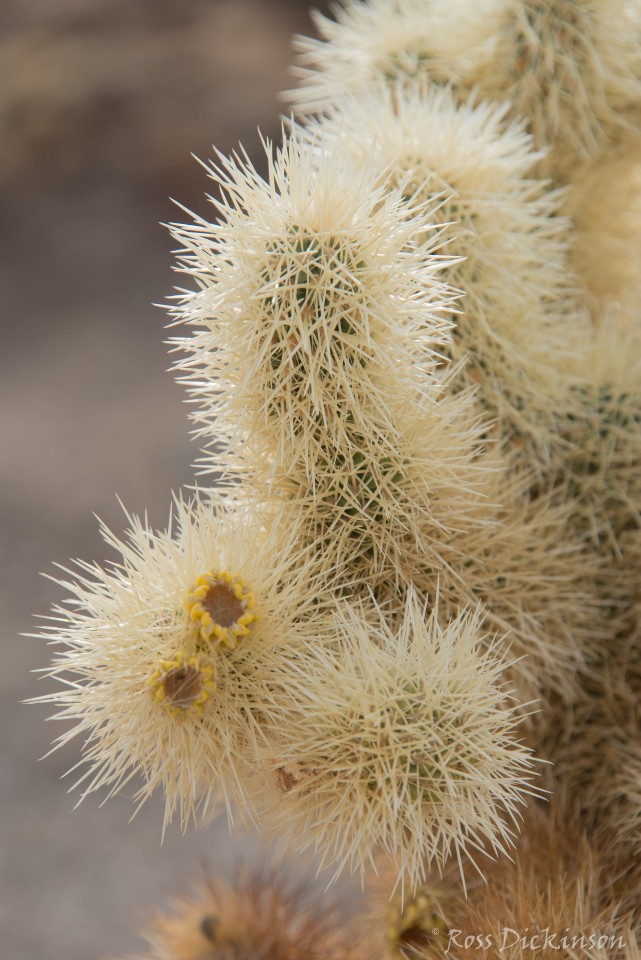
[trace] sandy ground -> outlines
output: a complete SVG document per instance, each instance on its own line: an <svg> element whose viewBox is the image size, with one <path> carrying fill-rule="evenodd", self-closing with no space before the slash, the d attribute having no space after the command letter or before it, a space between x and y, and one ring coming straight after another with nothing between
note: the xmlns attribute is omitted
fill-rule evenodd
<svg viewBox="0 0 641 960"><path fill-rule="evenodd" d="M150 305L172 292L170 239L159 223L176 217L169 195L202 212L206 178L189 153L210 157L212 142L227 152L240 139L255 153L258 123L268 135L278 136L279 91L289 85L290 34L310 29L306 2L242 0L2 0L0 7L0 313L3 331L0 358L0 482L3 651L0 677L1 789L0 953L9 960L91 960L136 949L136 931L145 909L206 871L228 872L239 855L250 861L261 856L255 838L229 840L225 823L182 837L176 827L160 846L162 803L159 796L131 823L132 803L126 796L102 806L90 798L78 809L61 776L79 757L76 743L38 762L58 729L43 722L52 708L19 704L52 686L29 672L48 663L43 642L18 635L36 629L32 614L45 614L62 590L39 573L56 574L51 562L107 557L92 510L120 532L124 523L116 492L132 512L148 510L152 523L164 525L172 491L191 482L196 449L189 439L184 395L167 371L162 312Z"/></svg>

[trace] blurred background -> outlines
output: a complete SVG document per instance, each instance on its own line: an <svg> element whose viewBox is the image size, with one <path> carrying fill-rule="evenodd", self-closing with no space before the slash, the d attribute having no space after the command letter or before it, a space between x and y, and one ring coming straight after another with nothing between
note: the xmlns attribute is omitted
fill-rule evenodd
<svg viewBox="0 0 641 960"><path fill-rule="evenodd" d="M210 158L213 144L226 153L241 141L262 168L257 127L270 137L279 137L280 91L290 86L291 34L312 32L307 0L0 0L0 315L3 327L0 360L0 482L3 648L0 693L2 764L0 775L0 953L9 960L90 960L139 949L136 932L148 909L205 872L228 873L240 854L247 863L261 857L254 837L230 841L224 821L183 838L175 826L161 847L162 798L157 797L130 823L133 806L126 796L99 808L93 797L73 811L76 800L60 777L79 759L79 742L38 762L59 730L43 722L53 708L21 705L20 700L43 693L53 685L29 672L47 665L49 652L40 641L19 636L38 627L31 614L45 614L63 591L40 575L71 558L109 559L92 511L121 533L125 522L115 494L135 513L147 510L154 525L165 526L172 491L192 482L196 446L188 438L187 406L167 369L163 312L151 306L171 293L171 239L159 223L182 218L168 197L207 215L205 173L189 154Z"/></svg>

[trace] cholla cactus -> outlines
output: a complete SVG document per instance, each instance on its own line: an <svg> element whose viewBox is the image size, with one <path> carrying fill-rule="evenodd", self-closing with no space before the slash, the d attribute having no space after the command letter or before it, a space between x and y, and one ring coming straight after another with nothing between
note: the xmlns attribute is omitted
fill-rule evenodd
<svg viewBox="0 0 641 960"><path fill-rule="evenodd" d="M641 35L641 10L638 3L614 0L507 0L502 26L495 36L495 49L484 70L470 81L480 80L481 92L491 98L509 99L516 114L528 118L537 147L551 147L542 170L560 180L573 179L577 166L596 157L609 136L626 134L632 129L631 114L637 110L641 91L641 64L639 42Z"/></svg>
<svg viewBox="0 0 641 960"><path fill-rule="evenodd" d="M477 399L493 419L507 455L519 457L530 471L551 458L557 431L557 413L563 386L556 371L570 362L578 333L588 325L580 321L578 304L572 303L566 259L570 223L560 216L560 196L532 177L533 166L541 155L534 152L522 121L507 123L508 105L456 101L451 89L440 89L417 82L409 91L380 85L362 97L344 97L315 124L309 125L307 136L316 144L343 143L357 171L378 164L380 181L400 189L408 201L441 201L432 216L444 224L445 252L456 259L445 268L448 281L464 293L452 338L446 349L452 359L464 362L454 385L477 385Z"/></svg>
<svg viewBox="0 0 641 960"><path fill-rule="evenodd" d="M58 746L79 735L84 737L83 758L87 768L77 782L85 794L104 788L114 795L139 772L144 779L136 798L141 803L160 785L166 796L166 824L177 810L184 825L191 816L212 817L218 800L239 795L242 766L256 732L257 688L255 679L280 647L303 635L311 612L320 628L323 593L329 581L319 582L309 570L293 529L284 530L278 521L247 510L226 510L222 504L199 505L176 501L176 532L156 533L132 517L129 541L122 543L105 528L104 535L123 558L109 570L80 563L81 578L61 582L73 596L45 629L45 635L62 647L49 674L63 679L64 689L47 697L60 708L56 718L74 721L58 742Z"/></svg>
<svg viewBox="0 0 641 960"><path fill-rule="evenodd" d="M520 960L532 952L548 958L558 956L568 960L581 956L628 959L634 938L634 920L625 910L617 913L615 895L604 876L603 850L599 849L582 829L567 830L568 808L558 793L547 809L535 802L526 813L524 828L514 856L501 856L488 865L483 878L473 869L466 871L464 889L456 872L449 868L442 876L433 871L425 878L412 898L388 897L394 878L384 861L372 892L372 923L379 941L388 943L381 956L388 960L407 957L435 958L455 957L467 960L504 956Z"/></svg>
<svg viewBox="0 0 641 960"><path fill-rule="evenodd" d="M429 0L375 0L366 4L355 0L345 0L334 9L335 21L316 12L314 20L321 39L298 37L295 42L299 63L293 71L300 81L299 86L288 93L288 99L305 112L325 109L333 100L341 98L347 92L360 94L377 85L382 79L394 86L399 83L411 85L417 78L426 78L438 85L460 81L484 61L486 43L500 24L500 4L495 0L478 0L472 5L460 0L451 0L446 4L433 3Z"/></svg>
<svg viewBox="0 0 641 960"><path fill-rule="evenodd" d="M171 913L158 915L144 934L149 948L145 953L129 960L247 960L253 958L264 960L368 960L366 946L357 940L354 931L345 930L345 916L335 905L319 907L304 888L274 871L262 871L255 874L241 874L234 884L227 885L214 880L202 885L197 892L173 903Z"/></svg>
<svg viewBox="0 0 641 960"><path fill-rule="evenodd" d="M589 166L574 182L565 204L565 209L574 220L576 229L571 262L584 285L588 303L597 326L628 325L632 331L638 327L638 305L641 298L641 277L638 267L641 257L641 155L638 138L631 138L626 142L609 147L598 164Z"/></svg>
<svg viewBox="0 0 641 960"><path fill-rule="evenodd" d="M569 398L567 423L563 428L568 440L568 454L566 465L573 491L575 508L584 514L583 521L595 540L609 544L615 555L621 552L620 542L623 535L635 525L641 514L641 339L638 331L621 331L611 325L596 331L576 367L579 379L573 384Z"/></svg>
<svg viewBox="0 0 641 960"><path fill-rule="evenodd" d="M322 40L297 39L300 86L288 96L303 111L320 111L349 91L361 94L381 80L412 87L417 79L453 86L461 97L477 86L485 99L510 102L513 115L529 121L536 148L547 151L537 170L564 182L575 179L577 165L584 167L594 161L610 139L637 139L641 93L641 10L636 0L484 0L475 4L453 0L446 4L429 0L369 0L344 0L336 11L336 22L319 15L315 20Z"/></svg>
<svg viewBox="0 0 641 960"><path fill-rule="evenodd" d="M469 874L468 896L463 898L452 883L440 909L447 910L448 932L440 941L441 950L432 954L437 957L445 954L459 958L506 956L514 960L521 960L530 950L546 957L559 956L569 960L578 956L628 958L633 928L631 917L617 913L616 904L608 899L610 892L603 874L600 854L583 830L567 831L567 811L558 796L546 812L535 805L530 808L515 858L501 857L488 868L487 882L479 882L478 875Z"/></svg>
<svg viewBox="0 0 641 960"><path fill-rule="evenodd" d="M501 850L510 845L526 795L535 794L532 753L516 740L515 705L500 679L505 666L503 639L486 640L481 631L482 611L458 616L444 630L439 626L437 605L427 619L424 605L412 596L395 631L383 621L374 625L352 611L337 620L336 631L342 641L338 650L293 651L290 662L268 679L265 696L266 742L260 753L271 771L271 797L266 797L272 818L282 829L290 827L299 848L314 847L331 864L351 863L363 871L378 844L395 858L399 882L407 881L412 890L432 861L441 865L449 856ZM257 791L266 784L262 769Z"/></svg>
<svg viewBox="0 0 641 960"><path fill-rule="evenodd" d="M347 866L365 879L386 862L357 936L329 933L269 881L228 890L216 885L150 933L150 960L326 957L338 960L527 955L546 924L558 941L550 956L634 959L640 911L641 747L637 704L641 688L641 490L638 286L631 250L639 248L634 210L604 237L612 195L622 209L621 191L588 196L608 165L604 142L616 134L627 165L639 106L638 2L345 0L333 21L318 16L321 41L298 41L301 87L292 97L304 116L290 123L278 150L267 144L267 179L241 154L212 164L218 220L173 225L188 286L175 297L177 368L195 403L196 432L206 443L201 465L222 487L176 505L177 529L158 534L133 518L127 542L105 532L123 559L109 570L81 563L70 605L59 608L43 634L61 647L49 672L64 688L46 696L74 726L59 741L84 735L82 794L103 788L113 794L141 773L140 803L159 785L166 792L166 820L208 819L220 806L317 853L334 878ZM546 172L575 186L567 194L540 178ZM554 773L539 781L540 760L555 763ZM552 795L552 812L541 807L542 782ZM523 934L499 949L506 926ZM597 227L601 244L588 256L587 245ZM587 276L601 255L603 280ZM467 924L473 940L456 939Z"/></svg>
<svg viewBox="0 0 641 960"><path fill-rule="evenodd" d="M240 464L258 471L266 460L264 482L272 483L283 474L295 481L305 475L315 489L323 484L323 460L334 470L339 450L350 462L371 436L379 443L379 460L394 447L396 408L429 391L429 378L448 339L454 295L439 276L443 263L437 254L438 232L418 203L407 208L401 192L386 194L367 167L356 172L337 151L325 154L320 164L311 148L295 139L285 143L271 163L268 181L264 181L248 162L221 159L221 167L210 169L224 196L215 204L223 221L215 225L200 221L174 227L174 234L184 244L183 269L198 280L200 291L187 297L175 311L178 318L205 330L179 344L193 355L178 367L188 372L201 407L197 419L203 423L202 432L220 441L226 429L231 451Z"/></svg>

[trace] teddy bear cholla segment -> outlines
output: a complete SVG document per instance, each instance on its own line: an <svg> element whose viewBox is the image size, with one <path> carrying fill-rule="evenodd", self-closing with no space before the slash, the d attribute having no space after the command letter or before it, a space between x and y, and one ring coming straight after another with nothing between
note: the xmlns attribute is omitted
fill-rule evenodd
<svg viewBox="0 0 641 960"><path fill-rule="evenodd" d="M392 456L399 433L397 408L429 395L433 375L450 336L455 295L439 276L447 259L440 250L438 232L428 215L431 205L407 203L399 191L384 191L366 165L357 170L347 162L340 146L318 159L313 147L299 142L294 135L270 160L269 178L265 182L247 161L222 159L211 171L224 196L216 204L221 220L216 225L200 220L173 228L183 247L182 268L197 281L198 292L184 295L173 311L178 321L193 327L193 335L175 340L188 356L177 365L197 403L195 418L201 434L219 444L209 466L225 464L256 492L260 485L288 478L290 486L310 484L318 497L346 467L373 478L380 474L382 461L391 457L390 477L399 469Z"/></svg>
<svg viewBox="0 0 641 960"><path fill-rule="evenodd" d="M375 945L363 939L359 924L350 925L346 911L336 903L313 899L305 883L286 874L285 870L273 868L249 873L241 870L232 883L210 880L199 884L195 892L171 903L171 911L154 917L143 934L148 947L143 953L130 956L126 960L373 960L372 949Z"/></svg>
<svg viewBox="0 0 641 960"><path fill-rule="evenodd" d="M478 84L483 97L510 101L515 115L528 117L537 148L549 148L540 166L541 174L566 182L574 180L577 171L590 165L611 141L628 139L635 128L638 137L638 105L641 94L641 57L639 43L641 32L641 9L637 2L628 3L612 0L506 0L501 20L485 63L470 72L466 79L470 86Z"/></svg>
<svg viewBox="0 0 641 960"><path fill-rule="evenodd" d="M518 829L520 810L528 795L535 794L535 760L519 739L519 720L511 694L501 680L506 664L504 638L489 638L482 629L483 611L465 612L441 627L437 604L429 614L420 598L411 594L400 622L391 627L380 610L377 617L347 606L338 609L334 628L340 641L334 648L293 649L285 654L277 672L268 678L264 691L265 737L258 745L259 773L267 821L288 832L299 849L313 848L338 873L346 866L364 873L378 844L395 859L398 881L414 888L431 862L442 864L451 856L491 854L510 846Z"/></svg>
<svg viewBox="0 0 641 960"><path fill-rule="evenodd" d="M380 85L358 96L343 96L316 120L308 118L299 135L314 145L319 153L341 142L356 170L364 165L379 171L378 182L416 202L417 198L433 203L432 219L443 224L444 251L453 261L444 265L443 277L463 293L451 341L445 349L450 358L464 362L453 379L453 387L476 386L478 400L488 415L496 420L494 429L509 453L517 454L529 470L549 460L556 440L557 419L564 383L557 371L572 361L578 337L588 333L588 321L571 295L566 258L570 223L560 215L561 196L532 175L541 154L534 151L523 121L507 121L509 105L478 102L473 96L461 104L450 90L417 83L409 90Z"/></svg>
<svg viewBox="0 0 641 960"><path fill-rule="evenodd" d="M410 0L375 0L365 3L355 0L344 0L333 11L334 20L316 11L312 14L320 39L301 36L294 40L299 59L292 72L299 78L299 85L286 94L290 102L302 112L322 110L346 93L365 93L383 81L393 87L409 87L419 79L428 79L435 84L456 84L485 61L487 43L500 24L501 0L477 0L472 4L462 0L449 0L443 4Z"/></svg>
<svg viewBox="0 0 641 960"><path fill-rule="evenodd" d="M257 733L255 675L274 657L279 646L307 633L310 614L323 608L323 584L330 580L323 570L309 571L309 553L302 549L295 528L248 508L234 509L215 498L210 503L177 501L169 530L160 534L131 516L129 536L123 541L104 529L105 537L122 558L108 569L80 563L81 575L62 584L72 593L69 604L58 608L44 634L60 648L48 673L65 683L63 689L41 698L59 706L56 716L73 724L57 741L58 746L78 735L84 738L82 764L85 768L77 783L85 795L101 788L115 795L138 774L143 778L136 797L141 803L159 786L166 792L166 821L178 811L181 821L211 815L219 797L242 796L240 768ZM204 583L225 584L244 611L235 623L245 620L234 644L212 640L208 630L203 637L202 618L194 617L194 586L208 569L236 571L235 575L205 574ZM227 604L227 618L219 617L220 630L230 630L231 604Z"/></svg>

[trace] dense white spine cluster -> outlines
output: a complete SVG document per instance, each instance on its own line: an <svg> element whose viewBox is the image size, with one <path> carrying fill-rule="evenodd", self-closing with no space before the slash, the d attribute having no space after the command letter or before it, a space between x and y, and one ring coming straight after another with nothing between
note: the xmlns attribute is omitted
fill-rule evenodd
<svg viewBox="0 0 641 960"><path fill-rule="evenodd" d="M483 612L463 613L441 628L436 604L429 615L424 604L411 594L398 626L393 631L383 619L372 624L356 609L342 609L336 619L337 649L295 651L268 681L265 697L266 735L260 770L271 769L266 792L268 817L282 830L290 831L298 848L316 850L338 872L345 863L364 871L378 845L394 858L400 876L413 889L433 863L442 865L450 857L497 852L511 845L527 795L535 795L531 750L515 741L516 706L500 680L506 666L505 638L489 640L482 633ZM266 787L262 779L256 785L257 793Z"/></svg>
<svg viewBox="0 0 641 960"><path fill-rule="evenodd" d="M533 176L534 167L542 155L534 151L523 121L508 121L508 104L468 101L458 102L451 89L438 88L418 81L408 90L398 84L390 89L382 83L362 96L344 96L316 121L311 119L301 133L321 151L324 144L342 143L356 170L378 168L380 181L390 190L400 189L410 206L418 200L436 205L431 217L442 224L443 250L453 261L444 265L444 277L463 293L447 355L460 363L453 387L472 386L485 413L496 420L494 427L505 455L522 461L525 449L528 469L550 460L558 436L557 413L565 384L559 380L558 369L571 364L578 336L587 332L589 319L573 297L567 262L570 222L560 214L560 193Z"/></svg>

